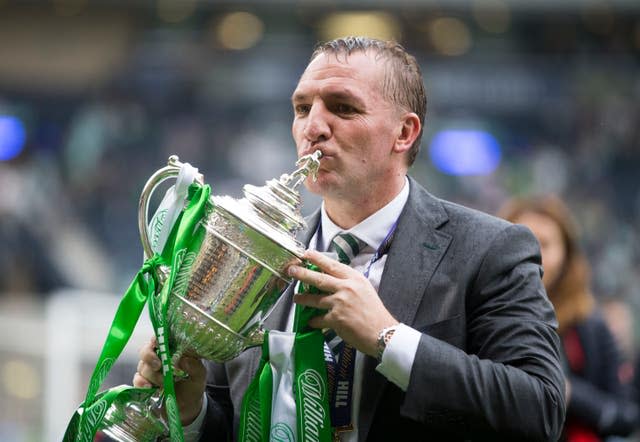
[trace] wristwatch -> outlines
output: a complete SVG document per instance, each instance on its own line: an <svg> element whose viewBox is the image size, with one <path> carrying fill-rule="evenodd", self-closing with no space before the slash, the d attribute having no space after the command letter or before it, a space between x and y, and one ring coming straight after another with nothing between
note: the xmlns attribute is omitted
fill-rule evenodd
<svg viewBox="0 0 640 442"><path fill-rule="evenodd" d="M391 339L396 330L400 324L396 324L389 327L384 328L379 332L377 342L377 359L380 363L382 360L383 353L388 343Z"/></svg>

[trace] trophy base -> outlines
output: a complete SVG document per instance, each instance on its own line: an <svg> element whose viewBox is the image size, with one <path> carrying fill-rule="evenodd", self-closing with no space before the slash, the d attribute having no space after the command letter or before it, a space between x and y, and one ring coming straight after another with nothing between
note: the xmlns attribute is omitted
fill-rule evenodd
<svg viewBox="0 0 640 442"><path fill-rule="evenodd" d="M117 400L111 405L104 418L100 432L117 442L155 442L164 440L168 435L168 428L160 414L159 409L162 399L157 390L156 393L145 392L144 394L136 392L121 400Z"/></svg>

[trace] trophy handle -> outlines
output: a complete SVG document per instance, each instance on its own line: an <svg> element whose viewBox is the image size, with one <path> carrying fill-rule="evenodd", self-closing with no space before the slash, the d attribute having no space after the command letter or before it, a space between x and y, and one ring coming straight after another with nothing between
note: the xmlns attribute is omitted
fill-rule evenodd
<svg viewBox="0 0 640 442"><path fill-rule="evenodd" d="M139 201L138 210L138 223L145 259L152 257L154 253L150 243L148 229L148 219L149 201L151 196L155 190L160 184L168 179L177 177L183 164L175 154L169 157L167 166L156 171L148 180L142 190ZM204 184L204 179L202 174L198 174L195 180L200 184Z"/></svg>

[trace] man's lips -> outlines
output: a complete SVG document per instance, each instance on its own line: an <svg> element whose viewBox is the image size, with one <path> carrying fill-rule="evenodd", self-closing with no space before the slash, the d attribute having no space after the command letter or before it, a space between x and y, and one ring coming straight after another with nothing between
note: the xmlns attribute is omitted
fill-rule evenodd
<svg viewBox="0 0 640 442"><path fill-rule="evenodd" d="M318 150L320 150L322 153L320 160L322 163L322 160L333 157L332 152L331 152L324 148L307 148L309 149L304 149L301 153L300 157L312 154Z"/></svg>

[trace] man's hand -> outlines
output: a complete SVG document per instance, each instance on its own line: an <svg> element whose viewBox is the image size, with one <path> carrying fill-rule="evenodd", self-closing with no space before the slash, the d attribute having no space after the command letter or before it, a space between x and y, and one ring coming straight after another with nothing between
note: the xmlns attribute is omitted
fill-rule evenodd
<svg viewBox="0 0 640 442"><path fill-rule="evenodd" d="M201 360L189 357L182 357L179 361L178 365L188 376L184 379L177 380L175 384L176 397L181 417L182 424L186 426L192 423L201 411L203 394L205 389L206 375L206 370ZM139 350L140 360L133 381L133 385L140 388L156 386L162 386L163 378L161 362L156 352L157 344L155 336Z"/></svg>
<svg viewBox="0 0 640 442"><path fill-rule="evenodd" d="M309 322L310 326L316 328L331 328L346 342L352 345L361 352L375 357L377 353L377 340L380 330L398 323L383 304L374 288L364 275L349 266L342 264L316 251L308 250L303 257L320 268L321 272L315 271L298 266L291 266L288 270L291 277L318 288L324 294L295 294L294 302L301 305L327 310L326 314L313 317Z"/></svg>

